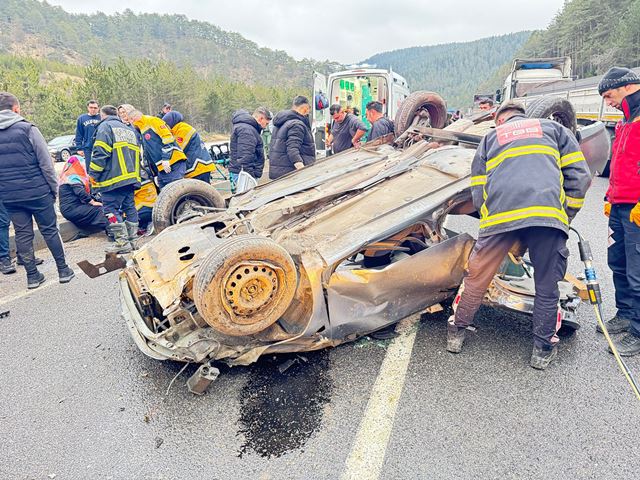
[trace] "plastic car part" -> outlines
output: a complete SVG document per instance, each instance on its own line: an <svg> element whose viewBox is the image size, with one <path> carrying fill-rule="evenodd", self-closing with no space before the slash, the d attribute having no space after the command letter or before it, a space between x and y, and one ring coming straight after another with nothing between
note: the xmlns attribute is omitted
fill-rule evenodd
<svg viewBox="0 0 640 480"><path fill-rule="evenodd" d="M216 246L200 265L194 280L194 299L198 311L207 323L217 331L228 335L237 336L251 335L260 332L276 322L287 309L293 298L297 284L297 273L295 265L288 252L281 246L266 238L252 235L241 235L228 239Z"/></svg>

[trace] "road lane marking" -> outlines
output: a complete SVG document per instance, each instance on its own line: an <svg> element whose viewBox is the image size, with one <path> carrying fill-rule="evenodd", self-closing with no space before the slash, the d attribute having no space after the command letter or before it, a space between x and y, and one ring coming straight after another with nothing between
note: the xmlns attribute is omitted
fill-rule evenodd
<svg viewBox="0 0 640 480"><path fill-rule="evenodd" d="M401 335L393 339L388 348L377 378L375 382L357 434L356 439L346 463L346 468L341 477L342 480L373 480L379 478L386 451L390 438L398 405L400 400L417 332L415 326L420 320L420 314L399 321L396 331Z"/></svg>
<svg viewBox="0 0 640 480"><path fill-rule="evenodd" d="M52 280L46 282L35 289L27 289L23 290L11 295L5 296L7 297L0 298L0 306L4 305L27 296L30 294L38 292L48 288L58 283L57 281Z"/></svg>

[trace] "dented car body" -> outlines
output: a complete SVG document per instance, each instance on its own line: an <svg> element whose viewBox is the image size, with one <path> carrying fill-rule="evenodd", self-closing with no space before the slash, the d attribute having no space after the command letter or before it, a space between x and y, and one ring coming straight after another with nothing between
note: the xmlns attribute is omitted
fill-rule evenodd
<svg viewBox="0 0 640 480"><path fill-rule="evenodd" d="M462 281L466 262L475 240L470 236L449 231L444 225L448 214L472 214L469 172L475 149L472 144L490 126L469 125L466 144L438 146L423 140L402 149L381 145L344 152L232 198L227 208L169 227L133 254L119 278L123 316L139 349L152 358L202 363L218 359L232 365L248 365L266 353L307 351L339 345L390 325L452 296ZM497 276L486 297L486 303L530 314L534 293L525 279L526 267L509 264ZM561 304L568 323L580 301L570 283L562 287ZM590 157L601 156L600 133L591 132L587 137L597 152Z"/></svg>

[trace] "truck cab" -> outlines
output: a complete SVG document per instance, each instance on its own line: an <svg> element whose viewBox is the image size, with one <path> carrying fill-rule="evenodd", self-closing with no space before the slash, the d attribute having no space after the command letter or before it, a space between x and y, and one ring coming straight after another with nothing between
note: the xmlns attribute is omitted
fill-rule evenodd
<svg viewBox="0 0 640 480"><path fill-rule="evenodd" d="M506 77L499 101L505 101L526 96L528 92L544 84L555 82L571 81L571 61L570 57L552 57L550 58L520 59L515 59L510 72L508 76Z"/></svg>
<svg viewBox="0 0 640 480"><path fill-rule="evenodd" d="M391 70L371 68L356 68L333 73L327 76L315 71L313 77L314 93L313 97L312 128L318 157L326 156L325 140L331 121L329 113L329 106L333 104L340 104L343 108L350 109L356 108L360 119L370 128L370 125L365 116L365 108L368 102L376 100L383 104L387 117L393 120L400 105L410 92L406 79ZM326 98L328 105L318 105L318 98Z"/></svg>

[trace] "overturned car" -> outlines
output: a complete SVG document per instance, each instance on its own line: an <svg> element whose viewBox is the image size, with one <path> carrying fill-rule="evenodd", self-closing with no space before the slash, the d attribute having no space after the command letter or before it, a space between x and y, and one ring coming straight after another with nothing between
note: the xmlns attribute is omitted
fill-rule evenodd
<svg viewBox="0 0 640 480"><path fill-rule="evenodd" d="M195 207L187 195L182 195L169 210L174 221L180 204L183 222L167 227L134 254L119 277L123 316L139 349L151 358L201 363L221 360L231 365L248 365L266 353L315 350L344 343L383 328L452 296L462 281L465 265L475 239L467 234L458 234L444 227L448 214L474 214L470 193L470 167L478 142L493 124L490 116L457 122L444 129L443 102L433 95L420 92L409 97L398 115L414 116L397 138L401 143L367 146L335 155L231 199L227 208L221 208L219 198ZM511 255L495 279L486 296L486 303L527 313L532 311L534 294L529 269ZM602 124L581 131L581 145L593 172L605 164L610 142ZM573 285L563 281L560 302L567 327L577 329L573 315L580 301ZM190 211L185 213L184 204L189 201Z"/></svg>

